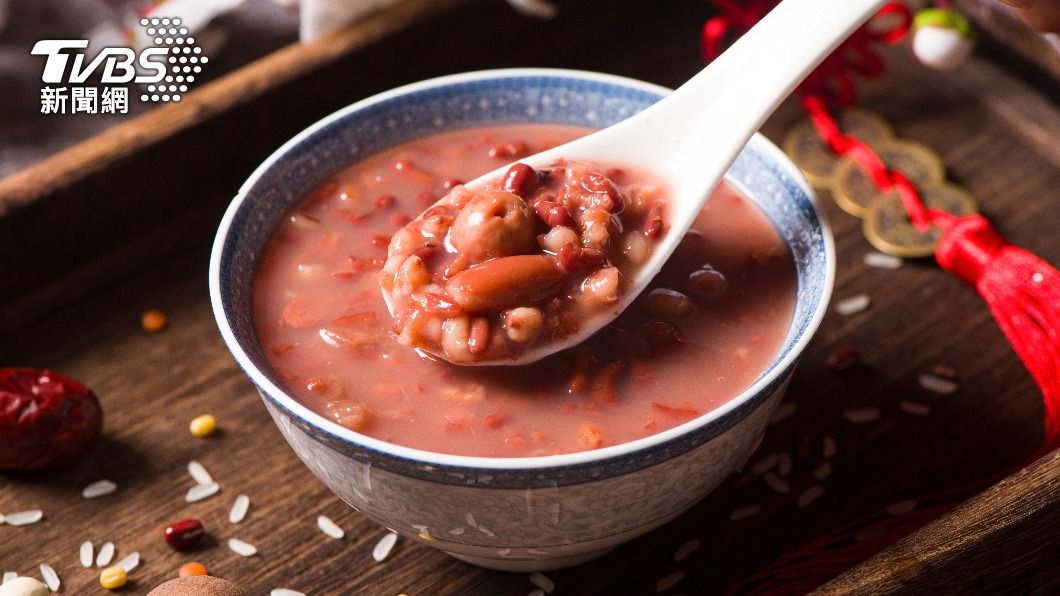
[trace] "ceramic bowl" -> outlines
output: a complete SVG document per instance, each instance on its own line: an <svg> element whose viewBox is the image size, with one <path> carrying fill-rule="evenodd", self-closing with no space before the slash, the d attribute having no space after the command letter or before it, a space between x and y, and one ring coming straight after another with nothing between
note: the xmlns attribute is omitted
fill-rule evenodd
<svg viewBox="0 0 1060 596"><path fill-rule="evenodd" d="M643 82L590 72L516 69L468 73L416 83L360 101L321 120L278 149L245 182L219 225L210 267L210 296L221 335L240 366L259 390L268 411L295 452L320 480L352 507L395 532L481 566L512 571L545 570L578 564L662 525L697 503L750 456L782 394L798 359L824 316L833 282L835 257L831 233L812 193L793 164L765 137L754 136L725 176L768 215L793 254L797 271L797 302L790 330L780 352L752 386L723 406L675 428L636 441L585 452L528 458L490 458L447 455L392 444L346 429L314 413L290 395L262 352L251 319L251 288L260 255L281 216L321 182L361 157L424 135L470 126L530 122L602 127L620 121L662 98L669 90Z"/></svg>

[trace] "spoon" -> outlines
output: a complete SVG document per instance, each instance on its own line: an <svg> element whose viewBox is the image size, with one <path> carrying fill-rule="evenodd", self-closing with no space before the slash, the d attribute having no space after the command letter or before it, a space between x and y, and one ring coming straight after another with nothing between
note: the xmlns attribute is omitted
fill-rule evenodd
<svg viewBox="0 0 1060 596"><path fill-rule="evenodd" d="M669 230L656 241L651 257L644 263L608 312L582 322L578 332L559 339L531 344L518 358L458 363L470 366L516 366L529 364L582 342L622 313L644 290L662 268L705 205L713 190L743 147L778 105L823 59L882 6L886 0L784 0L719 57L676 91L639 113L608 128L518 161L540 170L560 159L605 164L611 163L638 164L669 183L671 192L667 202ZM464 185L473 190L485 188L487 182L499 179L510 164L482 176ZM387 291L382 292L392 315L394 309Z"/></svg>

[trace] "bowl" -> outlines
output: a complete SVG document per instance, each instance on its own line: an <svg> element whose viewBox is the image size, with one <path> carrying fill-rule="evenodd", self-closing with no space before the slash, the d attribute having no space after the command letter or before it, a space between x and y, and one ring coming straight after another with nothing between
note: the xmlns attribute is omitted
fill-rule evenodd
<svg viewBox="0 0 1060 596"><path fill-rule="evenodd" d="M215 317L225 343L260 393L268 411L293 450L322 482L353 508L395 532L480 566L511 571L547 570L578 564L658 527L692 507L748 459L779 402L799 358L824 315L833 284L835 255L830 229L809 188L794 165L765 137L754 136L725 176L767 214L793 254L797 272L796 309L783 347L753 385L725 405L679 426L639 440L585 452L540 457L494 458L447 455L392 444L346 429L309 410L288 393L257 342L251 315L251 288L260 255L282 215L322 181L362 157L394 145L437 132L480 125L531 122L601 127L620 121L662 98L669 90L639 81L591 72L537 69L507 69L454 75L412 84L360 101L319 121L276 150L246 181L224 215L215 240L210 267L210 294Z"/></svg>

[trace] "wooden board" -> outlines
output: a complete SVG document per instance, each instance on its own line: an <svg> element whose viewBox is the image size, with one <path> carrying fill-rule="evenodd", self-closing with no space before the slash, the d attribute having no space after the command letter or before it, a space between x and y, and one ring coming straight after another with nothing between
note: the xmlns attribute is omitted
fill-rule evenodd
<svg viewBox="0 0 1060 596"><path fill-rule="evenodd" d="M618 2L601 14L593 2L564 3L561 18L548 24L516 17L501 2L464 4L355 53L339 53L222 116L206 118L173 138L187 160L176 171L170 147L146 146L97 171L83 191L99 202L116 195L130 205L156 191L188 198L187 210L134 212L122 225L137 228L81 260L66 279L29 275L32 268L5 255L5 294L62 287L62 307L39 308L18 298L0 310L8 332L0 337L0 364L51 367L83 380L97 391L107 414L104 441L90 459L62 473L0 475L0 513L41 507L45 521L22 529L0 525L0 569L37 575L38 562L55 566L69 594L96 593L98 572L79 567L77 547L84 540L116 542L119 558L135 550L144 558L125 593L142 594L191 559L259 594L280 586L315 594L524 594L533 589L525 575L491 572L468 566L425 546L402 540L389 560L377 565L369 554L383 531L340 502L303 467L276 432L252 387L226 352L212 321L206 289L207 245L223 207L256 162L284 139L328 111L393 85L452 72L502 66L561 66L608 71L674 86L700 68L697 32L709 12L704 3ZM699 594L721 592L831 528L894 503L1008 469L1034 452L1040 438L1041 405L1035 387L973 292L926 261L890 271L865 268L860 259L868 249L855 220L829 205L840 254L836 298L867 292L872 298L870 310L850 318L829 314L788 389L796 413L772 427L759 451L792 453L791 494L778 494L753 477L737 475L695 508L664 527L582 567L548 574L564 594L654 594L660 578L683 573L669 593ZM1060 252L1055 233L1060 199L1060 109L984 57L951 74L928 72L895 47L886 77L867 87L861 104L886 116L901 134L937 149L953 179L973 190L984 210L1012 240L1058 264ZM1057 468L1053 465L1011 481L1003 494L984 495L983 510L1033 510L1041 516L993 516L988 522L1009 531L973 533L960 524L933 529L910 544L953 544L946 565L927 563L920 580L936 586L971 566L1017 592L1050 584L1060 521L1052 504ZM171 552L160 539L164 523L189 516L202 518L211 537L202 549L188 554ZM838 450L823 498L803 509L795 504L822 458L818 446L824 434L836 438ZM917 387L916 376L938 362L959 370L961 390L951 397L936 398ZM191 458L203 463L223 487L220 495L189 506L182 499L192 482L184 468ZM822 363L835 346L855 344L866 367L842 379L827 372ZM138 314L151 306L168 311L172 326L160 335L147 335L138 328ZM186 428L191 417L214 412L224 431L207 441L192 438ZM80 498L81 487L102 477L119 483L119 492L91 502ZM842 412L861 405L881 408L881 422L863 426L846 423ZM235 527L226 520L231 501L240 492L252 497L248 519ZM764 129L777 140L799 113L789 101ZM325 513L347 530L342 542L325 537L314 525L316 515ZM241 537L261 550L254 559L240 558L223 546L228 537ZM914 418L897 409L903 398L928 403L932 415ZM61 243L39 263L78 257L77 243ZM692 538L702 545L683 561L674 561L674 550ZM731 512L754 503L762 513L738 522L729 521ZM888 581L870 570L855 586L869 590ZM1042 526L1034 541L1023 540L1027 518ZM77 275L100 283L71 284Z"/></svg>

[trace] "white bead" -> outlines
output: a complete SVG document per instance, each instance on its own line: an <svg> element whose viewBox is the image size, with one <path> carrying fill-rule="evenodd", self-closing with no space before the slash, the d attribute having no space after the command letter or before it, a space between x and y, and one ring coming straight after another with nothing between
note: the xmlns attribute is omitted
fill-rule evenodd
<svg viewBox="0 0 1060 596"><path fill-rule="evenodd" d="M974 48L974 42L960 34L957 30L938 26L926 26L916 29L912 42L912 49L914 54L920 62L930 67L944 70L958 66L969 58Z"/></svg>

